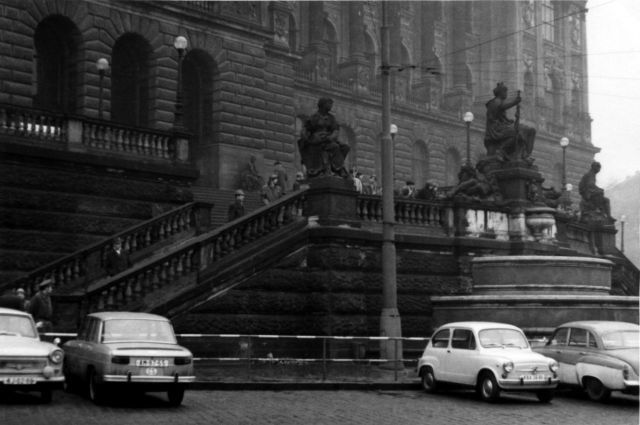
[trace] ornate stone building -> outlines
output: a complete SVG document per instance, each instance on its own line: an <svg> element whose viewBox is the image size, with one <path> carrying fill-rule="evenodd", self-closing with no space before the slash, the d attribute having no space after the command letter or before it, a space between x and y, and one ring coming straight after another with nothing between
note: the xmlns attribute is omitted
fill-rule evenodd
<svg viewBox="0 0 640 425"><path fill-rule="evenodd" d="M2 52L0 95L1 103L97 118L101 109L104 119L131 127L169 130L183 125L190 135L188 156L201 175L195 184L195 195L214 189L238 188L243 170L254 155L259 173L268 174L278 159L292 176L300 166L296 144L302 118L315 110L317 98L327 95L335 100L334 112L341 123L342 137L351 147L348 163L367 175L380 174L380 35L382 2L283 2L129 1L1 0L0 5L0 48ZM429 179L440 185L455 185L460 164L466 160L466 131L462 116L468 109L476 115L471 128L471 159L473 163L484 154L484 105L498 81L503 81L514 91L522 90L521 121L538 129L534 158L548 185L559 188L562 170L559 139L565 135L572 142L567 152L567 180L575 186L598 150L591 142L587 97L585 1L527 1L511 2L475 1L437 2L388 2L388 24L390 28L392 79L392 120L400 129L395 141L395 176L398 187L406 178L415 180L418 188ZM176 36L186 36L188 44L181 57L173 44ZM95 61L105 57L111 66L101 75ZM178 123L175 119L176 103L180 103ZM179 93L179 76L184 83Z"/></svg>

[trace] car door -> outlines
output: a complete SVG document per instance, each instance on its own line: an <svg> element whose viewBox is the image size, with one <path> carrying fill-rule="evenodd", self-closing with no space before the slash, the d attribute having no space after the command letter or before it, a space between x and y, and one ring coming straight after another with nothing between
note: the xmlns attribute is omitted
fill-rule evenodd
<svg viewBox="0 0 640 425"><path fill-rule="evenodd" d="M581 328L573 327L569 329L568 342L566 347L563 351L563 360L561 366L565 369L561 375L561 378L564 383L575 385L579 384L579 378L576 369L576 365L579 359L587 354L588 336L588 331Z"/></svg>
<svg viewBox="0 0 640 425"><path fill-rule="evenodd" d="M433 335L431 343L431 353L435 359L433 366L434 373L437 380L442 381L448 381L451 377L446 365L449 349L450 329L446 328L440 330Z"/></svg>
<svg viewBox="0 0 640 425"><path fill-rule="evenodd" d="M567 363L567 348L569 332L569 328L564 327L557 329L543 349L537 350L542 354L551 358L552 358L558 362L559 366L558 375L562 383L566 382L570 374L575 375L575 366L573 367Z"/></svg>
<svg viewBox="0 0 640 425"><path fill-rule="evenodd" d="M463 328L455 328L452 332L450 347L447 352L445 367L448 372L449 380L456 383L471 385L475 383L477 372L477 361L478 357L476 341L472 330Z"/></svg>

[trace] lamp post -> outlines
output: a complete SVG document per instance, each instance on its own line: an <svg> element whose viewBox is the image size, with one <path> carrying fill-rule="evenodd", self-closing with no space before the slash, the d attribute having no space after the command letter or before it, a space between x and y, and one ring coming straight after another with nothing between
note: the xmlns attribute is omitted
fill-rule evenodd
<svg viewBox="0 0 640 425"><path fill-rule="evenodd" d="M394 184L393 159L393 139L397 130L396 126L391 127L390 118L391 113L390 98L391 92L389 54L389 28L387 22L387 12L388 2L384 1L382 7L381 45L382 97L382 120L381 147L383 224L382 243L382 277L383 291L382 308L380 322L380 335L395 338L401 337L401 323L397 305L396 258L394 223L395 221L395 212L393 188ZM392 359L391 365L394 368L399 367L399 355L402 351L399 340L381 340L380 347L380 356L384 359Z"/></svg>
<svg viewBox="0 0 640 425"><path fill-rule="evenodd" d="M561 147L562 147L562 191L563 193L566 189L566 148L568 147L569 143L569 139L566 137L562 137L559 142Z"/></svg>
<svg viewBox="0 0 640 425"><path fill-rule="evenodd" d="M96 61L96 67L98 71L99 75L99 85L98 108L98 116L101 121L103 118L103 83L104 77L106 72L109 67L109 61L105 58L101 58Z"/></svg>
<svg viewBox="0 0 640 425"><path fill-rule="evenodd" d="M187 47L188 43L187 39L183 36L177 36L174 41L174 46L178 53L178 83L176 97L174 120L174 128L179 130L183 130L182 93L182 63L183 55Z"/></svg>
<svg viewBox="0 0 640 425"><path fill-rule="evenodd" d="M624 228L626 217L625 215L622 215L620 219L621 229L621 237L620 250L623 254L624 252Z"/></svg>
<svg viewBox="0 0 640 425"><path fill-rule="evenodd" d="M469 111L468 111L464 113L463 119L466 124L466 135L467 161L466 159L467 165L471 165L470 152L470 127L472 120L473 122L474 117L473 113Z"/></svg>

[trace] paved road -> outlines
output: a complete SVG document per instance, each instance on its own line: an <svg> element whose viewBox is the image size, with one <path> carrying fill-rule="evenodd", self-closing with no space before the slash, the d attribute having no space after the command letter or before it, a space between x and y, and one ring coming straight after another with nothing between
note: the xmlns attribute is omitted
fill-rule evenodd
<svg viewBox="0 0 640 425"><path fill-rule="evenodd" d="M535 397L526 394L508 395L495 404L486 404L476 399L473 392L459 391L431 395L416 391L288 391L214 391L205 390L187 392L183 406L176 408L169 407L163 395L122 395L105 406L96 406L80 395L55 392L52 405L38 404L36 396L17 394L0 394L0 425L113 424L121 425L138 424L152 425L175 424L185 425L204 424L238 425L303 424L400 424L441 425L467 424L516 425L542 424L581 425L638 425L638 398L625 396L615 397L606 404L597 404L571 393L564 393L557 397L548 405L538 403Z"/></svg>

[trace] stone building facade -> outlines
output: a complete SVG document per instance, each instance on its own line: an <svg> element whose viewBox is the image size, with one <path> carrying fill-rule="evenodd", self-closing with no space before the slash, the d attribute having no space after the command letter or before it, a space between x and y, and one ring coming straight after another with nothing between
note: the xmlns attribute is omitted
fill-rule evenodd
<svg viewBox="0 0 640 425"><path fill-rule="evenodd" d="M266 177L276 160L282 162L291 177L301 167L296 143L303 118L315 111L318 97L332 96L344 139L351 147L348 163L367 175L380 175L380 30L383 12L382 2L259 2L46 0L0 0L0 103L55 111L97 118L101 109L104 119L130 126L169 130L183 124L190 137L189 156L200 174L196 188L236 189L251 156L256 158L256 169ZM484 153L484 105L499 80L522 93L521 121L538 129L534 157L547 186L559 188L562 172L560 138L566 135L571 143L567 153L567 181L575 186L598 150L591 141L587 98L588 80L586 62L585 1L526 1L387 2L386 12L390 35L392 75L392 121L400 128L394 144L395 177L398 187L407 179L415 180L418 187L430 180L442 186L456 184L459 167L466 159L466 126L461 117L469 109L476 117L470 127L471 159L475 163ZM185 36L189 44L181 56L173 45L176 36ZM102 75L95 66L99 58L106 58L111 66ZM181 104L182 122L175 121L176 104Z"/></svg>

